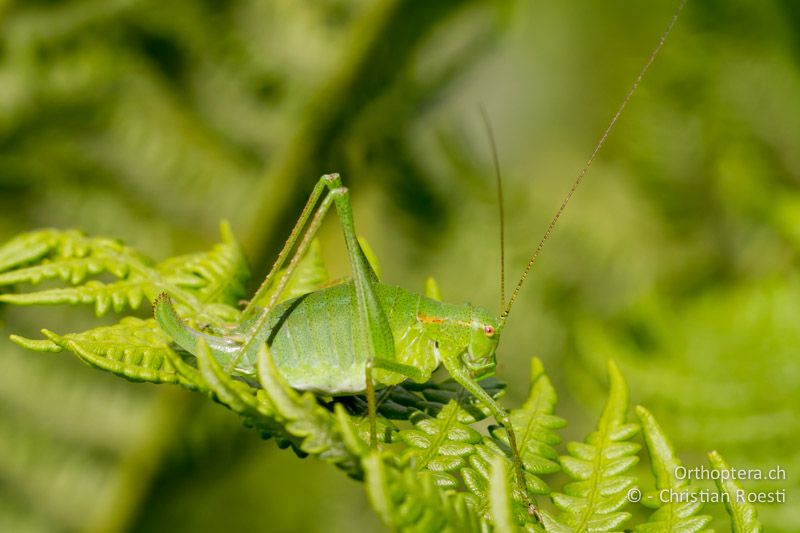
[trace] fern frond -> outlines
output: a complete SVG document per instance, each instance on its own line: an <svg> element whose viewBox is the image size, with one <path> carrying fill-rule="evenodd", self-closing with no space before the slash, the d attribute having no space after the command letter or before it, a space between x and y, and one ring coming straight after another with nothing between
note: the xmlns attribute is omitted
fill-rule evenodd
<svg viewBox="0 0 800 533"><path fill-rule="evenodd" d="M560 521L579 532L615 530L631 518L630 513L621 511L627 501L627 491L636 484L636 477L623 475L638 462L639 445L628 441L639 432L639 424L625 422L628 405L628 390L623 378L616 365L610 361L609 366L610 387L608 400L595 431L589 435L584 443L572 442L567 445L569 455L561 457L561 464L564 471L573 481L564 486L563 493L553 493L553 502L562 511L559 517Z"/></svg>
<svg viewBox="0 0 800 533"><path fill-rule="evenodd" d="M452 377L440 382L429 381L421 384L408 380L398 385L388 387L380 392L377 398L378 428L385 442L392 442L400 438L399 430L391 421L400 420L426 421L438 417L443 409L451 403L457 403L460 411L458 418L466 425L485 419L489 412L483 407L459 384L452 379ZM339 397L333 402L333 406L344 406L349 412L360 416L356 424L366 437L369 429L367 416L368 408L366 397L361 395L346 397ZM496 399L502 396L506 385L494 378L481 380L480 386L491 396ZM442 472L440 481L447 485L452 485L454 481L450 475Z"/></svg>
<svg viewBox="0 0 800 533"><path fill-rule="evenodd" d="M301 393L293 391L278 372L265 343L258 352L257 360L258 376L263 389L257 394L263 394L265 400L269 401L289 434L300 440L299 449L306 453L315 455L334 463L352 472L354 468L351 462L352 456L346 448L341 438L340 431L332 414L317 403L315 396L311 392Z"/></svg>
<svg viewBox="0 0 800 533"><path fill-rule="evenodd" d="M191 390L206 391L207 387L197 370L186 362L173 348L170 339L153 319L141 319L133 317L125 317L116 325L94 328L84 332L59 335L46 329L41 332L48 338L43 340L34 340L14 335L10 336L11 340L20 346L34 351L58 353L65 349L71 351L82 361L93 367L107 371L135 382L168 383L179 384Z"/></svg>
<svg viewBox="0 0 800 533"><path fill-rule="evenodd" d="M86 256L89 251L89 243L83 234L74 230L63 231L52 229L44 229L19 235L0 247L0 272L4 272L42 260L48 257L65 259Z"/></svg>
<svg viewBox="0 0 800 533"><path fill-rule="evenodd" d="M508 462L500 456L494 456L491 465L490 490L490 512L492 524L497 532L539 531L551 533L572 533L572 529L558 522L549 512L539 509L539 514L543 523L527 524L525 529L521 528L517 519L514 514L516 510L513 496L512 485L509 481L510 477Z"/></svg>
<svg viewBox="0 0 800 533"><path fill-rule="evenodd" d="M94 304L97 317L104 316L110 310L120 313L126 309L137 310L144 300L152 300L158 293L158 288L150 281L142 279L132 279L109 283L93 280L77 287L59 288L23 294L16 294L12 293L0 295L0 301L17 305L54 305L67 304L71 305L86 304Z"/></svg>
<svg viewBox="0 0 800 533"><path fill-rule="evenodd" d="M246 294L246 283L250 277L250 271L240 245L234 236L228 222L223 220L220 225L221 242L217 244L208 252L175 257L161 262L156 270L173 284L190 291L202 302L213 302L236 306Z"/></svg>
<svg viewBox="0 0 800 533"><path fill-rule="evenodd" d="M44 280L57 279L76 286L90 276L98 275L105 271L110 271L121 278L124 274L115 272L116 263L105 261L96 257L82 257L84 258L66 259L56 262L49 262L0 274L0 286L4 286L23 283L37 284Z"/></svg>
<svg viewBox="0 0 800 533"><path fill-rule="evenodd" d="M77 285L88 277L108 272L120 281L106 283L96 280L91 280L80 286L50 289L22 294L0 294L0 301L17 305L94 304L97 316L102 316L111 308L120 313L124 308L137 309L143 300L155 295L152 284L142 272L148 272L150 262L137 252L113 240L104 238L90 238L77 231L42 230L20 236L3 246L0 252L5 272L0 277L0 286L26 282L35 285L44 280L59 279L70 285ZM20 253L19 248L27 243L32 247L30 253Z"/></svg>
<svg viewBox="0 0 800 533"><path fill-rule="evenodd" d="M741 484L730 476L721 475L714 480L720 492L728 495L724 505L731 518L732 530L736 533L755 533L763 531L763 527L758 518L758 513L754 506L741 496L744 492ZM713 469L730 472L732 468L717 451L713 451L708 454L709 463Z"/></svg>
<svg viewBox="0 0 800 533"><path fill-rule="evenodd" d="M457 401L462 409L475 421L482 420L489 416L489 412L469 395L460 384L451 378L438 382L416 383L410 380L394 388L389 395L386 403L395 403L397 409L406 413L403 418L408 419L415 411L421 411L436 417L440 411L451 402ZM493 399L498 399L505 393L506 384L497 379L492 377L480 381L481 386Z"/></svg>
<svg viewBox="0 0 800 533"><path fill-rule="evenodd" d="M212 355L205 341L201 339L198 343L197 357L199 372L205 383L207 392L216 400L236 413L249 419L260 429L271 434L276 429L281 427L276 418L274 410L265 399L263 395L259 398L252 387L245 382L232 379L223 369Z"/></svg>
<svg viewBox="0 0 800 533"><path fill-rule="evenodd" d="M200 308L200 302L213 302L216 306L235 305L244 294L244 285L250 274L240 246L233 236L228 224L224 221L221 225L222 241L209 252L168 259L157 265L134 250L110 239L85 237L81 232L45 230L24 235L4 245L0 251L0 258L5 258L6 272L0 275L0 286L24 282L35 284L47 279L59 279L74 286L48 289L18 294L12 293L0 294L0 301L20 305L94 304L96 315L102 316L112 309L118 313L139 308L144 300L150 301L162 291L169 290L182 304L190 306L195 316L207 317L208 311ZM88 277L108 272L117 280L108 282L92 279L80 285ZM20 254L20 246L33 241L33 253Z"/></svg>
<svg viewBox="0 0 800 533"><path fill-rule="evenodd" d="M74 353L80 359L91 366L119 375L133 381L143 381L157 383L169 383L187 385L184 379L175 370L172 364L170 340L153 319L144 320L133 317L127 317L115 325L95 328L81 333L61 335L45 330L43 332L50 342L61 349L66 349ZM30 347L26 342L18 342L21 346Z"/></svg>
<svg viewBox="0 0 800 533"><path fill-rule="evenodd" d="M441 389L428 384L423 390L428 397L438 400L450 398L449 402L433 417L419 411L410 416L415 428L399 431L399 437L408 447L402 458L402 464L407 464L411 469L429 471L437 484L442 487L457 488L463 483L476 498L476 512L489 519L490 505L491 463L497 458L510 463L509 457L500 444L507 445L502 438L483 436L469 425L485 417L486 413L473 404L473 399L459 386L448 380ZM542 494L549 492L547 485L530 472L525 472L526 484L531 492ZM517 522L521 524L531 521L520 494L513 494L516 500L513 509ZM536 405L543 389L534 383L532 387L531 400L518 414ZM548 408L536 409L527 415L545 426L550 422L544 413ZM558 462L540 470L556 471L559 467ZM540 377L541 367L534 363L535 377ZM528 447L531 459L537 450L532 445ZM509 487L513 486L513 476L509 475L506 481ZM531 445L534 440L530 432L527 443ZM555 399L552 395L549 410L553 408ZM411 388L421 388L416 384L406 384ZM498 395L502 389L497 388L494 395ZM550 449L556 459L555 449ZM534 465L532 458L528 463Z"/></svg>
<svg viewBox="0 0 800 533"><path fill-rule="evenodd" d="M72 285L77 285L90 276L94 276L107 272L119 279L127 277L131 266L148 264L148 260L134 250L114 240L106 238L91 238L75 230L60 231L52 230L43 230L23 235L6 244L0 252L0 256L8 257L10 261L5 264L6 268L0 269L0 285L23 283L37 284L45 280L58 279ZM23 243L28 242L37 243L29 254L19 255L14 252L20 239Z"/></svg>
<svg viewBox="0 0 800 533"><path fill-rule="evenodd" d="M521 408L511 410L509 415L516 434L520 454L526 472L532 474L533 485L529 479L529 489L537 494L546 494L550 492L549 486L537 476L543 474L551 474L560 471L559 455L555 448L561 441L555 431L566 426L566 420L554 415L557 399L557 395L539 359L534 357L531 362L530 377L530 389L528 397ZM504 445L509 446L508 436L505 428L499 427L492 432Z"/></svg>
<svg viewBox="0 0 800 533"><path fill-rule="evenodd" d="M258 373L261 389L245 381L237 380L228 375L212 355L205 343L200 341L197 352L198 370L191 369L190 380L202 383L197 388L228 408L245 418L247 424L259 430L265 438L274 437L282 447L291 445L299 455L314 455L340 466L356 477L360 472L358 464L341 439L337 424L332 414L318 403L312 393L300 394L289 387L277 372L265 344L258 356Z"/></svg>
<svg viewBox="0 0 800 533"><path fill-rule="evenodd" d="M31 339L13 334L8 338L17 345L30 350L45 353L59 353L64 349L59 345L48 339Z"/></svg>
<svg viewBox="0 0 800 533"><path fill-rule="evenodd" d="M509 482L508 484L509 472L506 463L500 456L496 456L491 463L490 492L490 512L495 530L502 533L511 533L521 531L513 514L513 503L512 492Z"/></svg>
<svg viewBox="0 0 800 533"><path fill-rule="evenodd" d="M668 533L674 531L689 533L708 531L706 527L712 519L709 515L698 515L703 507L703 502L673 502L671 497L665 504L661 495L666 491L670 494L684 494L691 490L689 480L684 477L679 479L676 475L676 469L682 465L670 441L651 413L642 406L636 406L636 412L641 424L644 438L650 459L651 468L656 481L656 491L644 497L644 504L656 510L649 518L647 522L636 526L634 530L641 533Z"/></svg>
<svg viewBox="0 0 800 533"><path fill-rule="evenodd" d="M506 449L502 448L493 438L484 437L481 443L474 447L474 453L469 456L469 465L461 470L461 475L465 485L477 499L478 509L484 516L489 517L491 501L491 470L493 462L499 457L506 462L508 475L506 482L512 492L514 503L512 508L517 523L529 527L533 525L532 520L523 497L516 489L516 481L511 460ZM530 494L542 494L547 493L547 486L536 476L530 472L524 471L525 484Z"/></svg>
<svg viewBox="0 0 800 533"><path fill-rule="evenodd" d="M763 452L766 446L781 442L781 449L790 449L800 431L796 413L786 403L787 398L796 404L800 399L793 375L800 332L795 326L800 320L800 308L794 304L800 297L800 283L795 275L746 283L726 291L710 290L676 309L662 296L653 295L638 304L626 319L624 327L608 327L591 322L580 327L577 336L579 360L568 368L571 373L588 372L597 375L603 371L606 360L612 357L620 363L631 386L642 392L644 405L680 415L674 422L683 442L695 448L708 449L722 445L744 448L756 455ZM776 449L771 459L787 462L793 457ZM795 530L800 528L800 513L793 522ZM761 386L762 381L771 383L770 387Z"/></svg>
<svg viewBox="0 0 800 533"><path fill-rule="evenodd" d="M461 409L458 402L454 400L447 404L434 419L420 412L413 418L414 428L400 431L399 437L408 447L402 463L408 464L410 469L419 471L424 469L432 472L433 478L438 485L445 487L455 487L459 484L453 473L465 465L469 456L475 452L474 446L482 441L482 435L467 425L475 420Z"/></svg>
<svg viewBox="0 0 800 533"><path fill-rule="evenodd" d="M365 472L365 479L368 496L373 507L386 525L397 531L431 532L436 531L463 532L475 532L487 530L488 526L476 511L469 497L462 493L441 489L437 484L436 478L429 472L419 472L412 469L392 466L390 456L386 457L379 452L372 452L365 457L362 462Z"/></svg>
<svg viewBox="0 0 800 533"><path fill-rule="evenodd" d="M0 272L4 272L19 266L38 260L49 252L53 246L55 238L54 234L56 230L41 230L39 231L26 233L19 235L0 247Z"/></svg>
<svg viewBox="0 0 800 533"><path fill-rule="evenodd" d="M566 425L562 419L553 415L557 398L538 358L533 358L531 364L531 384L528 398L521 408L511 410L509 414L517 434L518 445L524 468L525 483L529 493L542 495L550 493L550 487L538 476L559 471L558 454L554 447L561 441L554 431ZM474 452L469 458L469 465L460 471L467 488L478 498L481 511L488 513L490 504L491 470L495 457L502 457L504 461L511 462L505 450L509 449L507 432L501 427L491 427L491 437L484 437L481 443L474 447ZM513 493L515 502L513 509L518 524L530 524L530 519L521 494ZM514 478L510 474L507 480L510 486L514 486Z"/></svg>

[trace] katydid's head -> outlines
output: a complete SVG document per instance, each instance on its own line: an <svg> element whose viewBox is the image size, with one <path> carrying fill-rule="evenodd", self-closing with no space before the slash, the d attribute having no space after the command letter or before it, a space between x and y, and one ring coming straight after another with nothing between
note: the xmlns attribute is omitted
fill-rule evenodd
<svg viewBox="0 0 800 533"><path fill-rule="evenodd" d="M496 359L495 354L500 335L497 319L483 309L473 307L471 315L469 343L466 351L463 355L463 361L469 370L473 378L480 379L493 375L496 367Z"/></svg>

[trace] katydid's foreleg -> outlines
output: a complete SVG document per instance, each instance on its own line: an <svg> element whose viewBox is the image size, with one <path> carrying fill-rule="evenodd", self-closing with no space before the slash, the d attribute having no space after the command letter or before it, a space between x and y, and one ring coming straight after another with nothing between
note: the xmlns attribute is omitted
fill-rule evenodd
<svg viewBox="0 0 800 533"><path fill-rule="evenodd" d="M375 368L394 372L416 381L424 381L430 378L430 375L415 367L396 362L392 360L374 358L368 358L366 366L366 391L368 408L370 439L370 445L374 448L377 444L377 429L376 425L377 411L377 403L375 399L375 391L374 382L372 378L372 372Z"/></svg>
<svg viewBox="0 0 800 533"><path fill-rule="evenodd" d="M389 360L368 358L366 362L365 371L366 371L365 380L369 422L370 444L373 447L377 445L377 422L376 424L378 402L375 397L375 387L372 373L375 368L379 369L386 370L400 374L407 378L419 381L424 381L431 377L419 369L415 367Z"/></svg>
<svg viewBox="0 0 800 533"><path fill-rule="evenodd" d="M423 382L431 378L430 374L416 367L391 360L381 359L376 359L373 363L373 367L379 369L393 372L418 382Z"/></svg>
<svg viewBox="0 0 800 533"><path fill-rule="evenodd" d="M517 488L521 495L529 513L541 522L541 517L536 504L529 494L525 480L523 465L519 451L515 434L511 420L506 410L499 405L470 375L458 359L457 355L444 355L443 361L452 378L462 386L490 411L498 423L504 427L507 433L511 451Z"/></svg>

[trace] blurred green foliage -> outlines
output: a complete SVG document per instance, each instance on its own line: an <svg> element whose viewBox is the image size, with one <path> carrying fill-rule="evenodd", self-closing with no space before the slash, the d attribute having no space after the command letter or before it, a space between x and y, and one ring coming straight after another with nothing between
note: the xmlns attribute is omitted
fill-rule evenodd
<svg viewBox="0 0 800 533"><path fill-rule="evenodd" d="M382 259L385 280L420 289L427 274L437 277L447 300L468 300L492 309L497 305L497 221L489 155L476 108L482 102L493 121L505 177L509 281L513 282L565 190L667 22L675 3L620 0L601 4L389 1L371 2L314 2L90 0L6 2L0 3L0 238L39 227L80 228L119 237L157 257L199 249L216 238L217 221L227 217L244 240L254 271L264 271L311 186L322 172L339 170L355 194L357 224ZM563 394L559 414L570 421L567 436L582 439L600 407L605 360L613 356L630 382L633 400L650 408L680 449L696 451L694 465L714 446L735 466L786 468L790 503L800 497L797 253L800 242L800 68L800 9L791 1L696 1L690 5L542 256L504 333L499 374L510 383L511 405L524 396L523 369L533 352L541 357ZM221 528L245 519L255 527L302 531L377 528L359 488L324 466L290 460L239 427L228 413L167 387L131 386L65 359L30 356L3 342L0 368L0 530L36 530ZM88 314L3 309L4 330L31 333L40 327L69 331L88 325ZM771 532L800 530L800 510L788 504L761 506L760 516ZM324 233L329 262L347 274L336 224ZM268 482L277 477L289 481L279 493ZM719 518L721 505L705 509Z"/></svg>

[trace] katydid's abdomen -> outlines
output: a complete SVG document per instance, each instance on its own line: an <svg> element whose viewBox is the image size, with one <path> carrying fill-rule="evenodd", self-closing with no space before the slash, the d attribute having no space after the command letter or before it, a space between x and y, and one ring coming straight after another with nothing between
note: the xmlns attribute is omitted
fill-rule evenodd
<svg viewBox="0 0 800 533"><path fill-rule="evenodd" d="M268 343L274 363L280 373L292 388L333 395L363 392L366 387L365 379L367 355L353 339L352 300L355 296L352 281L320 290L278 304L270 313L264 329L255 333L259 341ZM459 331L470 319L470 307L444 303L396 286L375 284L376 293L390 326L395 346L395 362L413 366L429 377L439 364L439 344L468 342ZM187 351L195 353L198 338L203 338L222 365L226 365L242 345L237 339L252 334L244 326L232 336L214 336L194 330L180 320L164 298L156 303L156 318L168 334ZM404 381L404 376L376 369L376 381L384 386ZM236 372L246 376L255 376L254 357L245 356L237 363Z"/></svg>
<svg viewBox="0 0 800 533"><path fill-rule="evenodd" d="M276 367L293 388L332 394L364 392L367 354L358 349L353 339L352 306L354 291L350 282L311 293L289 301L277 307L271 314L268 341ZM420 312L429 312L440 303L410 292L399 287L379 284L375 287L378 298L387 317L397 349L401 349L403 353L396 353L398 362L403 362L410 356L415 356L420 368L428 369L428 375L437 367L435 344L420 325L417 317ZM379 383L386 380L376 379Z"/></svg>

